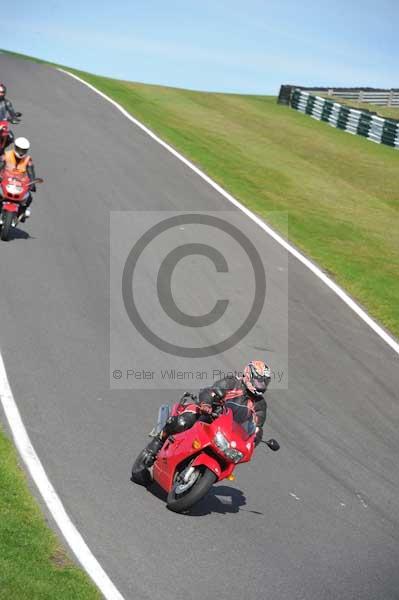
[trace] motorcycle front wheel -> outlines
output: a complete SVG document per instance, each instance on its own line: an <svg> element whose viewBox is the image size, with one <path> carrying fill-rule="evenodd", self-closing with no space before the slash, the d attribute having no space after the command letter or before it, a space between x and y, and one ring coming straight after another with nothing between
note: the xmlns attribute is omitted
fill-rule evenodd
<svg viewBox="0 0 399 600"><path fill-rule="evenodd" d="M186 511L202 499L217 480L217 476L212 471L205 467L196 467L191 475L189 480L184 482L182 478L184 471L177 476L172 489L169 493L167 499L167 508L174 512L180 513Z"/></svg>
<svg viewBox="0 0 399 600"><path fill-rule="evenodd" d="M3 223L1 227L0 237L2 241L8 241L9 239L13 221L14 217L14 214L10 212L6 211L5 210L2 214Z"/></svg>

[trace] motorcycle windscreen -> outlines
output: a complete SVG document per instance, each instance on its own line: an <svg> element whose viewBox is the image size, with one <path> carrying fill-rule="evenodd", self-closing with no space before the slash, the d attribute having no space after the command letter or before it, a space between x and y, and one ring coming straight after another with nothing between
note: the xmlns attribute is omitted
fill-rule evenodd
<svg viewBox="0 0 399 600"><path fill-rule="evenodd" d="M239 426L243 431L243 435L244 439L246 439L254 434L256 429L256 425L253 411L246 406L230 400L225 403L225 407L231 409L234 423Z"/></svg>

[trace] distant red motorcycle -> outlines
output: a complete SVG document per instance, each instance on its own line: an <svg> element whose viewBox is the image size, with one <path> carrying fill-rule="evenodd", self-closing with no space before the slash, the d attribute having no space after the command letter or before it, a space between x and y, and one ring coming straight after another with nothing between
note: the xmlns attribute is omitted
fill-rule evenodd
<svg viewBox="0 0 399 600"><path fill-rule="evenodd" d="M3 241L8 241L12 230L24 217L26 207L24 203L28 197L32 185L44 182L40 177L30 182L28 175L15 170L4 170L0 175L1 181L0 214L0 239Z"/></svg>
<svg viewBox="0 0 399 600"><path fill-rule="evenodd" d="M10 130L9 122L7 121L0 121L0 156L4 152L8 144L8 142Z"/></svg>
<svg viewBox="0 0 399 600"><path fill-rule="evenodd" d="M144 465L145 449L140 453L132 467L132 481L145 486L155 481L168 493L167 506L170 510L180 513L186 511L206 495L213 484L224 479L234 480L234 470L237 464L250 461L254 452L256 432L255 414L253 408L230 400L213 407L212 423L199 420L189 430L169 436L150 471ZM173 406L171 413L168 405L161 406L157 426L153 433L155 435L161 431L170 415L177 415L184 410L186 399L184 395L182 400ZM268 440L267 444L274 452L280 448L276 440Z"/></svg>
<svg viewBox="0 0 399 600"><path fill-rule="evenodd" d="M0 120L0 155L4 153L9 142L10 128L10 120ZM20 122L19 118L18 118L11 121L14 125ZM23 113L16 113L16 117L21 117Z"/></svg>

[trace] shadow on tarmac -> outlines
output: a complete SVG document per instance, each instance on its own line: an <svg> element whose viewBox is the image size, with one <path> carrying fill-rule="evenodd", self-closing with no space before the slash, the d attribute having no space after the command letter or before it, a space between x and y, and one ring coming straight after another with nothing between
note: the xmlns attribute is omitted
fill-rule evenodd
<svg viewBox="0 0 399 600"><path fill-rule="evenodd" d="M246 497L242 491L234 487L221 485L217 485L212 487L208 494L189 511L183 516L194 517L202 517L213 513L222 514L228 514L237 513L241 510L256 515L263 515L262 512L247 509L242 507L246 506ZM158 484L154 483L147 488L150 493L161 500L166 504L167 494Z"/></svg>

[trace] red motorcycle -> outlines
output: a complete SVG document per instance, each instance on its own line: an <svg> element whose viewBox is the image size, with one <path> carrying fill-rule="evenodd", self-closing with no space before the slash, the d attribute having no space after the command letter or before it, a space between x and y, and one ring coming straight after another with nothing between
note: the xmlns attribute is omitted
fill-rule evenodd
<svg viewBox="0 0 399 600"><path fill-rule="evenodd" d="M0 216L0 239L3 241L9 241L11 231L25 216L26 207L24 203L29 195L31 187L35 184L42 183L43 179L39 178L30 181L27 173L22 173L16 170L5 170L0 174L1 180L1 190L0 205L1 209Z"/></svg>
<svg viewBox="0 0 399 600"><path fill-rule="evenodd" d="M152 468L148 469L144 466L145 450L140 453L132 467L132 480L136 483L147 486L154 481L167 492L167 506L170 510L180 513L186 511L206 495L213 484L224 479L235 480L234 471L237 464L250 461L254 452L256 432L256 422L253 408L230 400L214 405L211 423L199 419L190 429L169 437L160 451ZM170 415L175 416L184 411L188 395L184 395L180 402L174 405L171 412L168 405L161 406L157 425L151 435L159 434ZM274 451L279 449L278 441L272 439L265 443Z"/></svg>
<svg viewBox="0 0 399 600"><path fill-rule="evenodd" d="M0 155L3 154L8 144L8 142L10 130L9 122L7 121L0 121Z"/></svg>
<svg viewBox="0 0 399 600"><path fill-rule="evenodd" d="M10 120L0 120L0 155L2 155L6 149L9 143L10 127ZM14 119L11 121L14 125L20 122L19 118L23 114L19 112L16 115L17 119Z"/></svg>

